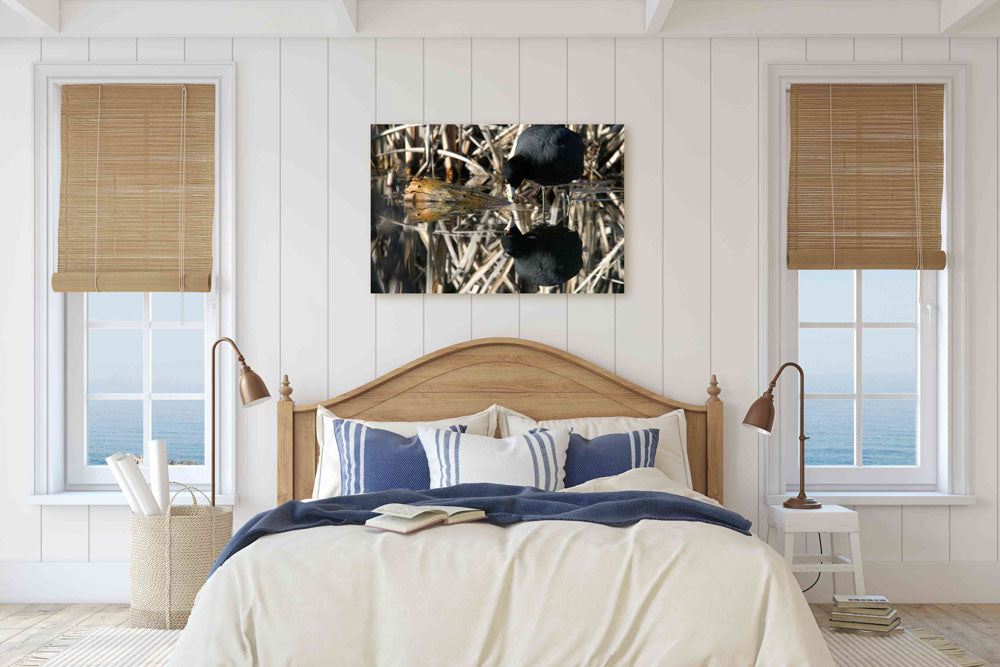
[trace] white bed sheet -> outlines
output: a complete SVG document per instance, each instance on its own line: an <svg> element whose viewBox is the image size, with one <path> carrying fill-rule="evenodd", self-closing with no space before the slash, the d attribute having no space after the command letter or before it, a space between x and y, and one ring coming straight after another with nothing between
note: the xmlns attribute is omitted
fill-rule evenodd
<svg viewBox="0 0 1000 667"><path fill-rule="evenodd" d="M265 537L233 556L204 586L172 658L171 665L545 665L832 665L832 659L796 581L779 555L759 539L702 523L645 520L626 528L562 521L529 522L502 528L486 524L468 524L434 528L408 536L382 532L360 526L314 528ZM583 484L581 492L632 488L667 491L706 500L650 468Z"/></svg>

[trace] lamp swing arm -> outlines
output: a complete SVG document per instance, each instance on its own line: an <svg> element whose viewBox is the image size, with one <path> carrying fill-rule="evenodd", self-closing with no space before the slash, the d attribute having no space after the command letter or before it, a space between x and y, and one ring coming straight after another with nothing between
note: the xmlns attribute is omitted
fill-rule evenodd
<svg viewBox="0 0 1000 667"><path fill-rule="evenodd" d="M804 372L800 365L795 362L784 362L778 369L770 382L767 392L773 396L774 391L778 380L783 371L789 367L793 367L799 372L799 435L800 445L804 445L804 441L810 438L805 435L804 420L804 398L805 394L804 387ZM803 456L802 451L799 456Z"/></svg>

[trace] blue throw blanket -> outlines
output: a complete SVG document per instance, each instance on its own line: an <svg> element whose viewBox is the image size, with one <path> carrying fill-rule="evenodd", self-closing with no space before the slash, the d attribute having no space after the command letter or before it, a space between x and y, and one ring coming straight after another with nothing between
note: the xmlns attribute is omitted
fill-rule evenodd
<svg viewBox="0 0 1000 667"><path fill-rule="evenodd" d="M232 537L213 566L213 573L230 557L263 536L326 525L360 525L376 515L372 509L388 503L459 506L485 510L487 522L502 526L522 521L554 520L591 522L612 526L624 526L646 519L673 521L695 521L723 527L748 535L751 522L739 514L714 505L669 493L646 491L629 491L594 493L551 492L529 487L484 483L467 483L444 488L419 491L401 489L325 499L311 502L289 501L272 510L263 512L252 518Z"/></svg>

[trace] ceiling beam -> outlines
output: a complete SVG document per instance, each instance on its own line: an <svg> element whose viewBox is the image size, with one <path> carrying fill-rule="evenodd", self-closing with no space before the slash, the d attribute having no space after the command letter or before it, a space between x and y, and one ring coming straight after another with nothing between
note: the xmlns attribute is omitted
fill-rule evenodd
<svg viewBox="0 0 1000 667"><path fill-rule="evenodd" d="M60 0L0 0L4 4L41 29L45 32L52 31L58 33L60 29Z"/></svg>
<svg viewBox="0 0 1000 667"><path fill-rule="evenodd" d="M330 0L331 7L337 22L344 32L356 33L358 29L357 20L357 13L358 0Z"/></svg>
<svg viewBox="0 0 1000 667"><path fill-rule="evenodd" d="M645 24L644 28L646 33L659 34L674 3L674 0L645 0Z"/></svg>
<svg viewBox="0 0 1000 667"><path fill-rule="evenodd" d="M950 34L954 34L960 31L996 4L999 0L940 0L940 32Z"/></svg>

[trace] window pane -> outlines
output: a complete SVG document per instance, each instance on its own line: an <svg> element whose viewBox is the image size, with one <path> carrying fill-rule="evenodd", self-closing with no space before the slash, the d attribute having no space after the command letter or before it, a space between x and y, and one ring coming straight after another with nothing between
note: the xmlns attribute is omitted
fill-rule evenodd
<svg viewBox="0 0 1000 667"><path fill-rule="evenodd" d="M87 435L88 446L87 461L89 465L103 465L107 457L117 452L129 453L141 458L143 454L143 425L142 402L138 400L88 400Z"/></svg>
<svg viewBox="0 0 1000 667"><path fill-rule="evenodd" d="M93 393L111 392L118 393L133 393L142 391L142 350L141 329L89 329L88 334L88 392Z"/></svg>
<svg viewBox="0 0 1000 667"><path fill-rule="evenodd" d="M204 400L153 400L152 405L152 438L166 440L168 461L172 465L204 465L205 459Z"/></svg>
<svg viewBox="0 0 1000 667"><path fill-rule="evenodd" d="M806 434L809 438L805 445L805 459L807 465L854 465L854 400L806 400L805 405L805 422Z"/></svg>
<svg viewBox="0 0 1000 667"><path fill-rule="evenodd" d="M151 321L156 322L179 322L183 321L183 295L180 293L151 293Z"/></svg>
<svg viewBox="0 0 1000 667"><path fill-rule="evenodd" d="M854 329L799 329L799 362L805 373L807 393L854 393Z"/></svg>
<svg viewBox="0 0 1000 667"><path fill-rule="evenodd" d="M195 323L204 322L205 297L205 293L184 293L184 322Z"/></svg>
<svg viewBox="0 0 1000 667"><path fill-rule="evenodd" d="M916 329L864 329L862 333L862 390L865 394L872 393L917 393Z"/></svg>
<svg viewBox="0 0 1000 667"><path fill-rule="evenodd" d="M204 393L205 376L204 371L204 335L202 330L168 329L152 330L152 391L158 393Z"/></svg>
<svg viewBox="0 0 1000 667"><path fill-rule="evenodd" d="M798 317L800 322L854 322L854 271L799 270L798 275Z"/></svg>
<svg viewBox="0 0 1000 667"><path fill-rule="evenodd" d="M915 322L917 307L917 272L897 270L867 270L862 272L862 320L866 322Z"/></svg>
<svg viewBox="0 0 1000 667"><path fill-rule="evenodd" d="M864 465L916 465L916 400L895 400L862 400L862 459Z"/></svg>
<svg viewBox="0 0 1000 667"><path fill-rule="evenodd" d="M111 292L87 293L87 309L89 322L141 322L143 318L143 293L132 292L115 293Z"/></svg>

